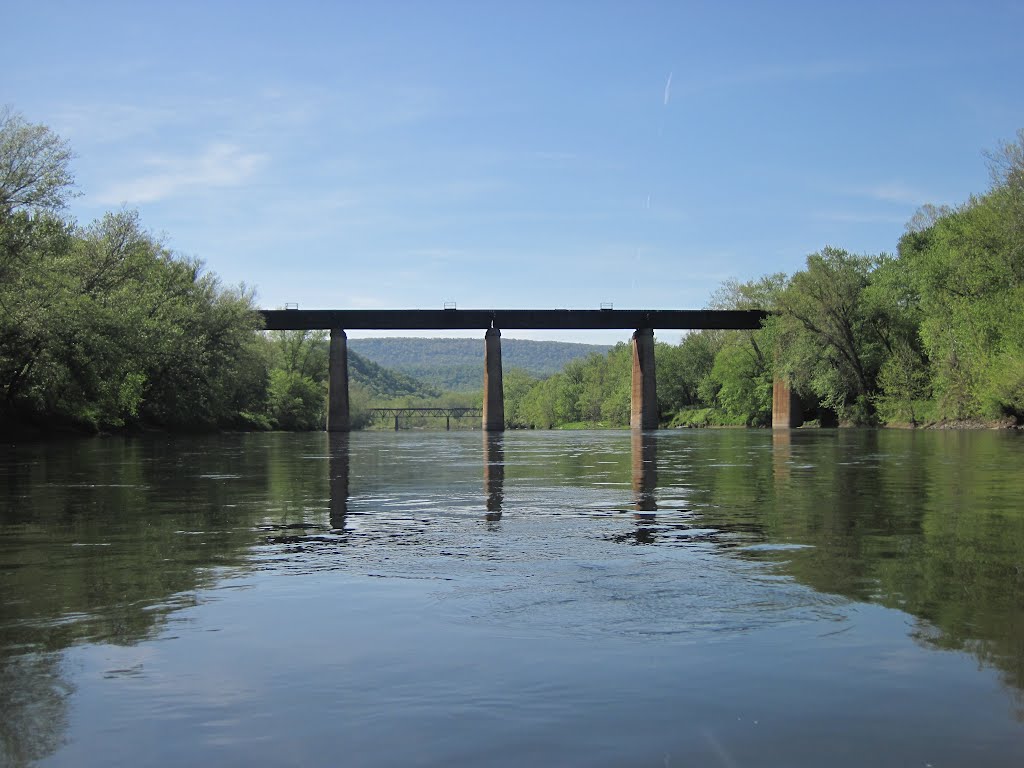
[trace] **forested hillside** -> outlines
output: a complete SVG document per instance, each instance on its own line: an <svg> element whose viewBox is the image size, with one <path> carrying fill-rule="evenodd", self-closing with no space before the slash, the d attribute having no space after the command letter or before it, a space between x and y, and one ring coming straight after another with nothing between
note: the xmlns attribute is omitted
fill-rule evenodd
<svg viewBox="0 0 1024 768"><path fill-rule="evenodd" d="M349 347L365 357L391 369L402 372L442 390L467 392L479 390L482 386L483 354L483 332L479 339L445 338L369 338L349 340ZM568 362L597 353L604 354L610 346L551 341L540 341L503 338L501 343L503 366L507 368L519 368L536 378L544 378L562 370Z"/></svg>

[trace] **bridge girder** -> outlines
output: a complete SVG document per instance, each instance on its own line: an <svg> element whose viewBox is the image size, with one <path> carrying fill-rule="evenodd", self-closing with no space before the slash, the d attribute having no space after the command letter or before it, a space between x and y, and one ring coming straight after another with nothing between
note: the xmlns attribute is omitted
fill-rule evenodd
<svg viewBox="0 0 1024 768"><path fill-rule="evenodd" d="M260 310L267 330L483 330L494 328L505 330L523 329L582 330L590 329L629 330L644 328L676 330L723 329L758 329L769 313L762 310L587 310L559 309L375 310L285 309L281 310Z"/></svg>

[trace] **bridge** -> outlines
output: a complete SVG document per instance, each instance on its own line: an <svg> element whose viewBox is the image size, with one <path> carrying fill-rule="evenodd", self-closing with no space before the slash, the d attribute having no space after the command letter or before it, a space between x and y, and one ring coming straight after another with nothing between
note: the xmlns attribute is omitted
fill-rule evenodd
<svg viewBox="0 0 1024 768"><path fill-rule="evenodd" d="M367 409L372 416L381 417L394 416L394 430L399 430L399 417L414 415L442 417L446 417L446 430L450 431L450 418L462 418L466 416L482 416L482 408L468 407L383 407Z"/></svg>
<svg viewBox="0 0 1024 768"><path fill-rule="evenodd" d="M484 353L482 426L485 431L500 432L505 428L500 343L501 330L592 330L632 330L633 357L630 428L641 430L657 429L658 423L653 330L758 329L769 313L761 310L675 310L473 309L463 310L446 308L439 310L357 310L335 309L304 310L296 309L261 310L266 330L330 330L329 388L327 430L333 432L346 432L350 430L346 330L481 330L484 335ZM773 427L789 427L798 425L799 413L795 399L785 382L776 380L773 396Z"/></svg>

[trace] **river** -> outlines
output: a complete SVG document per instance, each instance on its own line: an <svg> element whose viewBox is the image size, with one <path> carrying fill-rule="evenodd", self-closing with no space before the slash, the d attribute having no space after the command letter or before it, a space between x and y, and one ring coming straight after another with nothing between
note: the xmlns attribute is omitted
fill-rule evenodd
<svg viewBox="0 0 1024 768"><path fill-rule="evenodd" d="M121 437L0 447L0 765L21 766L764 766L1024 766L1024 436L1016 432L703 430L648 433L588 432L275 434Z"/></svg>

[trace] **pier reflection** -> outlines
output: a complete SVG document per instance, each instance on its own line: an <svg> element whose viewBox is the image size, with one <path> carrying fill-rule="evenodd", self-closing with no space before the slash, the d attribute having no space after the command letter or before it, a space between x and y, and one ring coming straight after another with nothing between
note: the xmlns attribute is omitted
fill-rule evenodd
<svg viewBox="0 0 1024 768"><path fill-rule="evenodd" d="M346 433L328 433L329 461L329 516L331 528L336 531L344 531L346 518L348 511L350 463L349 459L350 447L350 436Z"/></svg>
<svg viewBox="0 0 1024 768"><path fill-rule="evenodd" d="M642 431L633 431L631 439L631 482L634 500L634 517L636 528L632 535L636 543L646 544L651 543L657 538L653 525L656 520L657 505L656 501L657 479L657 442L655 433Z"/></svg>
<svg viewBox="0 0 1024 768"><path fill-rule="evenodd" d="M485 519L489 521L497 521L501 519L502 511L504 477L505 473L504 452L504 437L501 433L483 432L483 468L484 488L486 496L486 510Z"/></svg>
<svg viewBox="0 0 1024 768"><path fill-rule="evenodd" d="M791 475L792 445L792 431L788 429L777 429L772 431L772 466L773 476L776 481L788 481Z"/></svg>

